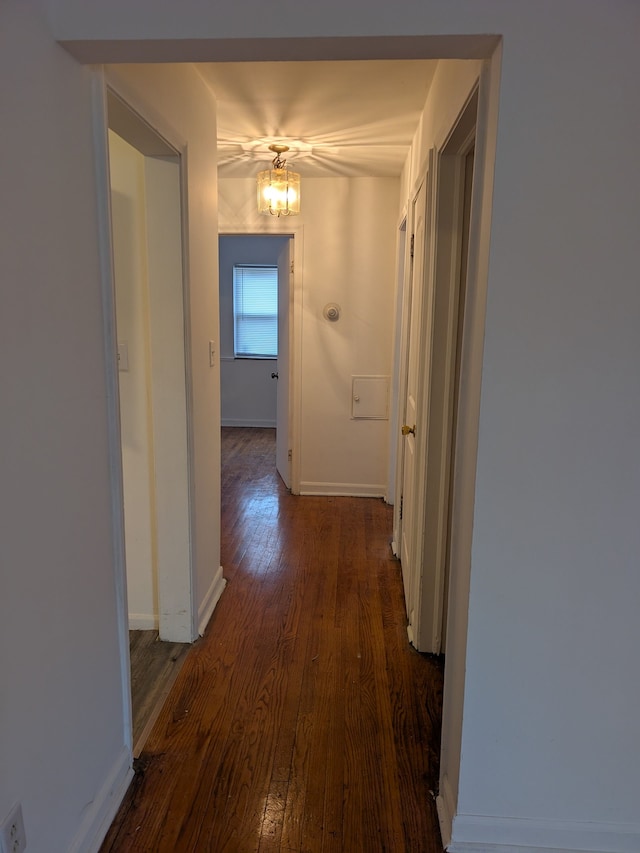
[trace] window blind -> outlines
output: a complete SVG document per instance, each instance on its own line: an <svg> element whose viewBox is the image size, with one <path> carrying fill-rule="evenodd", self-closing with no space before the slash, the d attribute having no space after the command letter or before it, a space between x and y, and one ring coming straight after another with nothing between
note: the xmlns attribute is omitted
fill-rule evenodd
<svg viewBox="0 0 640 853"><path fill-rule="evenodd" d="M234 344L236 357L255 358L264 358L277 357L277 331L278 283L277 266L267 266L235 265L233 269L234 330Z"/></svg>

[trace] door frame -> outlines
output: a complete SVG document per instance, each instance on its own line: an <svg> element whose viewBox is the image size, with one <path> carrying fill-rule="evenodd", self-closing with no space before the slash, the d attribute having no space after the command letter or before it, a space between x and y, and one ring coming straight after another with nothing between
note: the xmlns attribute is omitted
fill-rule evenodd
<svg viewBox="0 0 640 853"><path fill-rule="evenodd" d="M96 161L96 191L98 203L100 282L103 310L103 329L106 358L106 407L109 456L108 461L111 486L111 521L117 620L123 694L123 721L126 747L133 756L130 662L124 512L124 492L120 416L119 374L117 355L117 334L108 133L109 129L109 94L113 95L139 120L141 131L158 137L177 154L180 173L180 202L182 257L182 290L187 472L188 560L184 579L188 584L187 636L179 641L192 642L198 635L199 631L195 591L193 548L193 510L194 500L193 453L193 416L191 378L189 302L187 184L188 156L187 144L174 129L156 117L147 118L144 106L110 79L103 69L96 69L92 76L92 120Z"/></svg>
<svg viewBox="0 0 640 853"><path fill-rule="evenodd" d="M455 436L456 456L451 485L451 522L455 529L450 556L450 583L447 606L448 647L444 673L443 711L439 786L436 802L443 844L446 849L450 841L453 820L457 811L458 789L462 742L462 726L466 677L466 650L470 583L476 467L478 454L480 401L486 309L491 222L492 193L496 154L501 56L499 48L490 60L485 60L481 72L455 117L434 140L435 152L442 152L471 99L477 94L478 101L475 131L475 164L470 213L465 320L461 342L458 415ZM396 334L401 334L403 351L399 363L399 413L403 413L406 388L406 318L396 325ZM398 504L401 491L397 484L394 512L393 547L397 556L400 549L401 523ZM408 197L412 201L421 181L426 179L428 165L423 165ZM436 201L438 157L434 157L432 196ZM418 468L418 480L422 485L422 496L426 494L426 468ZM396 472L396 485L402 475L402 453L399 444ZM405 259L404 283L406 288L410 271L409 262ZM433 245L435 222L425 243ZM422 404L429 406L426 393ZM409 234L414 230L411 221Z"/></svg>
<svg viewBox="0 0 640 853"><path fill-rule="evenodd" d="M426 309L423 314L426 370L422 376L420 420L423 426L419 460L423 487L417 503L419 513L416 526L416 561L420 574L419 602L413 631L414 643L419 651L439 654L442 650L442 628L445 620L444 599L449 508L451 458L456 444L452 417L456 368L457 324L459 313L465 314L465 305L459 305L460 285L460 250L465 159L476 134L479 80L476 82L453 123L434 146L432 166L433 171L431 204L428 213L427 264L425 269Z"/></svg>
<svg viewBox="0 0 640 853"><path fill-rule="evenodd" d="M440 784L437 804L444 847L450 842L452 822L457 810L462 740L462 723L466 678L467 639L476 473L478 454L481 388L492 216L493 184L496 158L502 58L501 36L441 36L419 35L412 42L413 56L417 50L423 58L441 57L443 46L449 57L453 48L461 59L483 57L481 74L476 147L476 177L472 199L468 278L474 285L472 297L467 299L468 319L463 338L457 440L458 449L453 499L453 514L456 520L456 535L451 557L452 568L448 612L448 646L444 680L444 700ZM105 171L106 132L102 71L94 74L93 118L98 182L98 221L101 238L99 247L101 280L108 283L111 269L106 235L109 227L105 188L109 186ZM404 43L388 38L328 38L312 58L305 51L304 39L289 39L287 59L296 51L307 58L332 59L331 49L339 43L344 58L359 59L379 58L384 47L384 58L407 58ZM249 47L240 40L220 40L225 61L247 58L263 62L269 58L272 39L254 39ZM122 54L108 42L100 42L101 55L93 42L80 40L72 52L82 63L122 61ZM121 504L117 483L112 477L112 497L114 541L114 571L118 603L122 597L123 572L119 568L124 556L118 552L118 508ZM105 346L111 359L115 340L109 338L107 318L111 309L109 293L102 293L105 319ZM111 426L114 393L113 381L108 370L106 385L109 430ZM177 42L167 41L147 61L171 60L170 51ZM299 277L296 293L296 316L301 307L301 281ZM123 699L128 696L128 672L123 668ZM114 472L114 447L109 441L109 465ZM299 419L299 396L294 416ZM120 606L117 619L123 619ZM132 56L139 52L134 46Z"/></svg>
<svg viewBox="0 0 640 853"><path fill-rule="evenodd" d="M435 142L412 188L408 214L408 236L414 233L414 201L419 188L427 182L425 253L421 298L417 307L420 312L418 344L422 357L419 364L417 412L419 419L416 432L416 475L412 494L405 499L413 500L414 530L410 531L412 556L411 565L412 590L405 592L405 598L415 604L409 613L408 633L410 642L421 652L440 653L444 618L445 558L449 494L449 462L455 438L452 434L451 409L455 365L452 361L452 348L455 342L449 333L444 344L445 368L443 385L446 410L443 414L444 428L440 434L434 435L431 406L435 404L433 389L434 369L442 358L442 351L434 351L435 313L443 285L450 288L449 320L458 314L459 234L449 235L450 224L459 219L459 185L470 139L475 139L480 80L476 80L455 118ZM408 362L409 324L408 295L414 268L410 238L405 247L402 305L402 316L396 326L401 350L398 366L398 411L401 417L406 403ZM402 436L397 423L396 503L394 507L392 550L396 556L401 557L402 525L402 488L405 459L405 440ZM443 182L450 177L445 170L453 171L451 179L455 191L450 198L450 210L444 211ZM432 568L425 565L430 538L435 538L436 560ZM429 529L428 514L435 506L436 521ZM425 577L429 567L434 577Z"/></svg>
<svg viewBox="0 0 640 853"><path fill-rule="evenodd" d="M288 324L289 342L289 398L288 402L289 438L292 452L291 467L291 494L300 495L301 458L300 435L301 411L302 300L303 226L299 225L282 231L276 231L267 227L259 228L252 226L236 226L219 230L217 238L232 236L289 237L291 245L290 257L293 263L293 271L288 280L289 286L289 320Z"/></svg>
<svg viewBox="0 0 640 853"><path fill-rule="evenodd" d="M486 320L493 191L497 144L499 99L502 53L500 45L490 59L484 61L477 85L478 101L476 120L474 175L470 207L465 318L461 344L458 406L455 441L456 455L451 498L451 522L454 533L451 538L449 586L447 608L447 652L445 665L439 787L436 802L443 845L449 846L454 818L458 810L458 799L467 657L467 636L471 579L475 490L478 454L481 392Z"/></svg>

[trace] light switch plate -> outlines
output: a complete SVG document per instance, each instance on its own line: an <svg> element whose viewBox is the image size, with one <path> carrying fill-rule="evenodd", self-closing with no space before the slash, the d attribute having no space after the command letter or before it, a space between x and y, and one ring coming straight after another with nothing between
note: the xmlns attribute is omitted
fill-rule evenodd
<svg viewBox="0 0 640 853"><path fill-rule="evenodd" d="M216 363L216 346L214 341L210 340L209 343L209 359L210 367L214 367Z"/></svg>

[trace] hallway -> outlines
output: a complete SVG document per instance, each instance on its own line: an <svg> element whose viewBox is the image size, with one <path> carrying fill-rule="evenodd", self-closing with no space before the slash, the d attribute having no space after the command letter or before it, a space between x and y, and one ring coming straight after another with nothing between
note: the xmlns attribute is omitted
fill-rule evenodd
<svg viewBox="0 0 640 853"><path fill-rule="evenodd" d="M349 853L442 853L433 791L437 788L443 661L418 654L408 645L399 563L392 558L389 545L392 509L377 498L291 497L275 472L275 430L226 428L222 429L222 563L228 584L203 638L193 646L136 765L137 775L100 851L165 851L250 853L254 851L345 851Z"/></svg>

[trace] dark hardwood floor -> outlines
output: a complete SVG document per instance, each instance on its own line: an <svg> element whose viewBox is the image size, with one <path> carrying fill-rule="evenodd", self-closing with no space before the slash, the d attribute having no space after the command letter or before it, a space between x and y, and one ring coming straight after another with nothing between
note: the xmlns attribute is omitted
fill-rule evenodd
<svg viewBox="0 0 640 853"><path fill-rule="evenodd" d="M442 853L433 793L437 787L442 685L442 660L417 654L407 643L400 567L389 551L392 509L376 498L291 497L275 473L273 430L223 429L223 479L222 560L228 584L203 638L190 651L137 764L137 774L101 849L106 851L198 851L244 853L255 851L317 851Z"/></svg>

